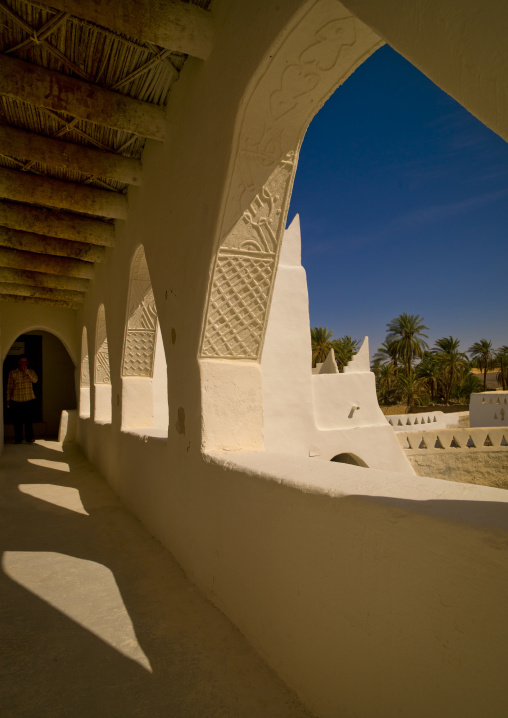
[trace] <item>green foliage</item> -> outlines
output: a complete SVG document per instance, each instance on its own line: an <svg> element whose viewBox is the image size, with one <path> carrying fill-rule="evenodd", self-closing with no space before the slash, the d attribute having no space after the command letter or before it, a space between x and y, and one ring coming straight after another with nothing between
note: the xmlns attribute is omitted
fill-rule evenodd
<svg viewBox="0 0 508 718"><path fill-rule="evenodd" d="M358 350L359 340L353 340L348 334L338 339L332 339L333 331L329 331L326 327L313 327L311 331L312 359L312 368L318 363L324 362L330 350L334 348L335 357L339 370L342 371L347 364Z"/></svg>
<svg viewBox="0 0 508 718"><path fill-rule="evenodd" d="M412 405L420 404L421 400L425 394L425 389L424 380L418 377L414 369L410 368L408 372L400 372L397 377L396 385L400 399L406 403L409 410Z"/></svg>
<svg viewBox="0 0 508 718"><path fill-rule="evenodd" d="M508 385L508 344L494 351L491 340L482 339L472 345L467 351L471 357L471 362L466 353L460 350L460 340L450 335L437 340L430 351L426 340L428 335L423 332L428 329L420 315L402 313L387 324L387 334L384 342L374 355L371 368L376 378L376 390L380 404L387 405L405 402L407 406L440 402L447 404L451 402L469 403L470 393L486 390L487 369L499 368L498 379L505 390ZM333 332L324 327L314 327L311 331L312 353L312 366L325 361L329 352L333 347L338 368L342 371L358 350L360 342L347 335L333 340ZM471 370L474 365L484 371L483 384Z"/></svg>
<svg viewBox="0 0 508 718"><path fill-rule="evenodd" d="M504 345L498 349L496 354L495 361L499 369L499 372L497 376L497 381L502 385L502 389L506 390L508 383L508 346Z"/></svg>
<svg viewBox="0 0 508 718"><path fill-rule="evenodd" d="M449 403L452 389L455 383L460 381L464 373L468 368L468 361L467 357L464 353L459 351L460 341L452 336L437 339L433 350L444 391L444 397L445 403Z"/></svg>
<svg viewBox="0 0 508 718"><path fill-rule="evenodd" d="M471 357L474 366L477 367L484 372L483 392L486 390L487 373L489 368L493 368L495 353L492 346L492 342L490 340L482 339L480 341L475 343L467 350Z"/></svg>
<svg viewBox="0 0 508 718"><path fill-rule="evenodd" d="M390 321L387 325L388 332L386 342L390 346L392 346L403 366L406 372L409 372L416 358L422 357L428 346L424 339L429 336L422 331L429 328L423 324L423 319L418 315L403 313Z"/></svg>
<svg viewBox="0 0 508 718"><path fill-rule="evenodd" d="M311 335L312 353L312 367L315 367L317 363L321 363L325 361L327 355L332 347L331 337L333 336L333 331L329 331L326 327L315 327L310 330Z"/></svg>
<svg viewBox="0 0 508 718"><path fill-rule="evenodd" d="M487 370L495 365L500 368L497 381L508 387L508 346L504 346L494 352L491 341L482 339L467 350L472 359L471 363L465 352L461 351L459 339L449 336L438 339L430 351L425 340L427 336L423 331L428 329L421 316L404 313L391 320L387 325L388 332L385 340L374 356L371 370L375 373L378 398L381 404L392 404L405 401L407 405L432 403L439 401L448 404L451 400L468 402L471 393L483 390L481 382L470 370L471 366L477 366L484 371L483 389L485 389Z"/></svg>
<svg viewBox="0 0 508 718"><path fill-rule="evenodd" d="M343 371L345 366L350 362L353 356L358 350L359 340L354 340L348 335L346 335L337 339L332 342L334 350L336 362L340 371Z"/></svg>

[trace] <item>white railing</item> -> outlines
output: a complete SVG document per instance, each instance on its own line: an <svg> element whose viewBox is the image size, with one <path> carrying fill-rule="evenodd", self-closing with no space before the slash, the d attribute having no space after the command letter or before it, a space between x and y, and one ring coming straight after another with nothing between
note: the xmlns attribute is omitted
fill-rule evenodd
<svg viewBox="0 0 508 718"><path fill-rule="evenodd" d="M445 424L445 414L439 410L434 412L426 413L410 414L390 415L386 417L387 422L393 427L395 431L410 431L417 430L421 425L436 424L441 426Z"/></svg>
<svg viewBox="0 0 508 718"><path fill-rule="evenodd" d="M437 429L425 431L398 433L397 438L402 448L408 452L419 453L427 451L435 453L443 450L466 451L476 452L480 451L487 452L508 450L507 430L500 428L476 428L472 429Z"/></svg>

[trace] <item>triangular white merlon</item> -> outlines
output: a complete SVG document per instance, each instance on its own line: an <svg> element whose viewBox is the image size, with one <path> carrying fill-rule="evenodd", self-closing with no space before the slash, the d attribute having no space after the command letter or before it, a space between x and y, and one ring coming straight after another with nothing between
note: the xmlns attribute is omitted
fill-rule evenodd
<svg viewBox="0 0 508 718"><path fill-rule="evenodd" d="M338 367L335 358L333 347L328 354L320 370L319 374L335 374L339 373Z"/></svg>
<svg viewBox="0 0 508 718"><path fill-rule="evenodd" d="M365 373L370 372L370 368L369 345L368 338L366 335L360 348L350 361L344 368L344 373Z"/></svg>

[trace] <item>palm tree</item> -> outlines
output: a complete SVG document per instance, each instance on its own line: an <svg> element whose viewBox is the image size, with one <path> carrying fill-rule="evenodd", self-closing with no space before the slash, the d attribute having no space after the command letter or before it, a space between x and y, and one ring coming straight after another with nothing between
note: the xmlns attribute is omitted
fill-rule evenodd
<svg viewBox="0 0 508 718"><path fill-rule="evenodd" d="M310 330L311 335L312 353L312 367L315 367L317 363L321 363L324 362L330 350L333 346L331 339L333 335L333 331L329 331L326 327L315 327Z"/></svg>
<svg viewBox="0 0 508 718"><path fill-rule="evenodd" d="M374 355L373 360L373 365L384 365L390 363L393 365L396 374L398 369L398 359L396 343L392 340L386 339L378 350Z"/></svg>
<svg viewBox="0 0 508 718"><path fill-rule="evenodd" d="M486 391L487 373L488 369L492 367L494 356L494 352L492 347L492 343L490 340L482 339L480 341L475 343L467 350L476 366L481 370L483 370L484 374L483 391Z"/></svg>
<svg viewBox="0 0 508 718"><path fill-rule="evenodd" d="M470 394L480 392L482 388L482 384L477 375L468 370L467 369L458 382L456 382L452 390L452 395L454 399L468 403L470 399Z"/></svg>
<svg viewBox="0 0 508 718"><path fill-rule="evenodd" d="M424 380L418 377L414 369L410 368L406 373L399 374L397 381L397 388L400 393L401 399L405 400L407 405L407 411L408 413L412 405L419 403L420 398L424 393Z"/></svg>
<svg viewBox="0 0 508 718"><path fill-rule="evenodd" d="M378 399L381 404L389 404L395 399L395 390L396 374L394 365L391 362L383 365L379 365L373 369L376 377L376 387Z"/></svg>
<svg viewBox="0 0 508 718"><path fill-rule="evenodd" d="M387 342L394 342L398 357L400 358L406 372L409 373L415 358L423 356L424 352L429 347L423 338L429 337L422 331L429 328L423 322L423 318L418 315L403 313L390 321L387 325L388 332L387 337Z"/></svg>
<svg viewBox="0 0 508 718"><path fill-rule="evenodd" d="M496 362L499 362L500 367L500 371L497 376L497 381L501 382L503 391L505 390L508 383L508 346L504 345L497 350L496 358Z"/></svg>
<svg viewBox="0 0 508 718"><path fill-rule="evenodd" d="M430 397L431 403L435 403L439 378L440 376L440 370L435 355L430 352L425 352L422 359L416 368L416 372L417 376L425 381L430 392Z"/></svg>
<svg viewBox="0 0 508 718"><path fill-rule="evenodd" d="M446 405L449 403L452 388L456 380L459 376L467 367L468 362L467 357L464 353L459 351L460 340L450 336L439 339L435 342L434 352L437 364L443 375L444 396Z"/></svg>
<svg viewBox="0 0 508 718"><path fill-rule="evenodd" d="M332 345L334 349L336 362L340 371L343 371L345 366L350 362L353 356L358 350L359 340L354 340L348 335L332 341Z"/></svg>

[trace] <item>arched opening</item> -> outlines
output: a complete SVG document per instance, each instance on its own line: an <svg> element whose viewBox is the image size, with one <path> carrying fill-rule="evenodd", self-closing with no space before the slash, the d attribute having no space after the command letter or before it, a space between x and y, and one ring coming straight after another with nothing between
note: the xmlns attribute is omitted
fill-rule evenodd
<svg viewBox="0 0 508 718"><path fill-rule="evenodd" d="M146 430L159 436L167 436L168 423L167 366L162 337L158 321L156 306L144 249L142 244L135 253L132 264L127 309L127 316L122 364L122 429L131 430Z"/></svg>
<svg viewBox="0 0 508 718"><path fill-rule="evenodd" d="M247 91L238 120L227 190L223 205L217 249L212 266L200 351L203 417L203 444L210 448L263 448L262 372L258 369L281 243L300 145L311 119L330 96L365 60L384 44L384 39L341 4L318 1L307 4L259 67ZM470 91L483 86L473 72L464 72L465 63L456 63L456 53L450 53L446 27L442 40L439 72L435 73L419 28L414 38L422 69L446 90L469 108L482 109L482 92L473 98ZM407 37L396 23L386 39L408 51ZM496 59L488 55L482 61L482 75L491 82L497 79L488 64ZM218 414L232 417L218 429L212 418ZM454 65L457 75L448 87L449 65ZM432 35L432 22L425 27L426 37ZM229 411L230 402L235 401L235 413ZM496 114L491 112L490 119L496 121Z"/></svg>
<svg viewBox="0 0 508 718"><path fill-rule="evenodd" d="M94 417L95 421L106 423L111 423L112 415L112 401L111 377L108 344L106 322L105 309L102 303L98 311L96 329L95 356L95 365L94 380L95 398Z"/></svg>
<svg viewBox="0 0 508 718"><path fill-rule="evenodd" d="M89 360L89 353L86 327L83 327L81 349L80 378L80 387L79 414L80 418L90 418L90 383Z"/></svg>
<svg viewBox="0 0 508 718"><path fill-rule="evenodd" d="M330 460L333 462L342 463L368 468L368 465L364 461L354 454L346 452L344 452L335 456Z"/></svg>
<svg viewBox="0 0 508 718"><path fill-rule="evenodd" d="M28 359L28 368L33 369L38 379L33 385L34 398L31 410L33 424L34 438L57 439L62 410L76 410L75 366L67 350L60 339L52 333L44 330L32 330L19 335L10 347L3 364L4 412L5 442L14 441L14 430L12 404L9 410L6 406L9 396L7 392L9 373L16 369L19 357L24 354Z"/></svg>

